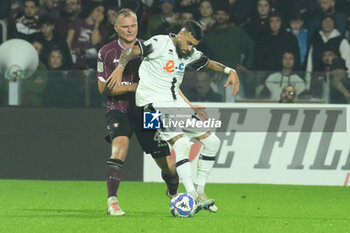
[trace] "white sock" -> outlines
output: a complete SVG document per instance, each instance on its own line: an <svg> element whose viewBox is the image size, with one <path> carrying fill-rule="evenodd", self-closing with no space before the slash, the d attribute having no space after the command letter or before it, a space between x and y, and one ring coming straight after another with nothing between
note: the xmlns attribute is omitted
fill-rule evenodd
<svg viewBox="0 0 350 233"><path fill-rule="evenodd" d="M204 139L200 140L200 141L203 146L200 157L199 158L197 166L197 173L195 181L196 189L199 194L204 192L205 185L208 177L211 172L215 162L215 157L220 145L220 140L215 134L211 134L211 135Z"/></svg>
<svg viewBox="0 0 350 233"><path fill-rule="evenodd" d="M211 160L205 160L201 158L202 156L199 157L197 168L197 175L195 181L196 187L196 191L200 194L204 192L205 185L208 177L212 170L215 161Z"/></svg>
<svg viewBox="0 0 350 233"><path fill-rule="evenodd" d="M194 184L193 183L191 171L191 167L190 162L187 162L181 165L176 168L177 172L178 175L181 182L184 186L187 193L191 193L195 192Z"/></svg>
<svg viewBox="0 0 350 233"><path fill-rule="evenodd" d="M186 137L182 137L175 142L173 146L176 156L176 170L180 180L183 184L187 193L191 193L195 192L194 183L193 185L191 166L189 160L189 156L190 146L189 141Z"/></svg>

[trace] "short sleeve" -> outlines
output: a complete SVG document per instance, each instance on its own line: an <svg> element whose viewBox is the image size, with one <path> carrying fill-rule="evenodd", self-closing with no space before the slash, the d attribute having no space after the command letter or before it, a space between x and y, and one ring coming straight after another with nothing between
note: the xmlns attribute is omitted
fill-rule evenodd
<svg viewBox="0 0 350 233"><path fill-rule="evenodd" d="M111 50L106 51L103 47L98 53L97 66L97 78L102 82L106 82L107 79L112 72L113 70L113 64L111 59L109 55L114 53L110 53Z"/></svg>
<svg viewBox="0 0 350 233"><path fill-rule="evenodd" d="M193 53L190 58L190 62L187 66L188 68L193 69L197 71L198 71L206 67L207 66L209 62L209 58L203 54L203 53L199 51L194 48L193 49Z"/></svg>
<svg viewBox="0 0 350 233"><path fill-rule="evenodd" d="M142 51L142 55L151 59L154 59L160 56L162 52L162 49L164 45L164 39L159 36L154 36L148 40L144 42L143 41L144 46L148 48L148 50L143 52Z"/></svg>

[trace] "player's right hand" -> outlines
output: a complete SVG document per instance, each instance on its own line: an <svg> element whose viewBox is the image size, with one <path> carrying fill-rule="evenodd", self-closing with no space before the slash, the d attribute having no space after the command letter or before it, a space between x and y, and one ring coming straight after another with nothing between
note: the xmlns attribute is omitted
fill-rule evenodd
<svg viewBox="0 0 350 233"><path fill-rule="evenodd" d="M198 105L191 105L191 107L200 118L204 121L208 120L208 116L205 110L206 108L202 106Z"/></svg>
<svg viewBox="0 0 350 233"><path fill-rule="evenodd" d="M119 65L110 75L107 79L107 86L109 89L113 89L116 86L120 86L122 78L123 72L123 70Z"/></svg>
<svg viewBox="0 0 350 233"><path fill-rule="evenodd" d="M234 95L238 92L239 88L239 78L236 72L237 71L231 70L227 79L226 84L225 82L224 87L228 86L230 84L232 85L231 94Z"/></svg>

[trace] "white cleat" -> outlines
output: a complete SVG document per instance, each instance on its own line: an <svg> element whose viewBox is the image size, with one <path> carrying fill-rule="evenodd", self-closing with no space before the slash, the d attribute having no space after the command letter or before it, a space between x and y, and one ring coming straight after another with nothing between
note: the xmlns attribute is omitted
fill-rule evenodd
<svg viewBox="0 0 350 233"><path fill-rule="evenodd" d="M213 204L215 204L215 200L213 199L209 199L205 193L200 193L202 194L199 194L195 201L196 201L197 208L196 212L200 211L202 209L209 210L209 207L215 206L217 211L217 207ZM215 211L215 208L214 209Z"/></svg>
<svg viewBox="0 0 350 233"><path fill-rule="evenodd" d="M214 204L206 208L204 208L204 209L210 212L215 213L218 211L218 207Z"/></svg>
<svg viewBox="0 0 350 233"><path fill-rule="evenodd" d="M119 206L117 198L118 197L112 197L108 198L107 207L107 214L113 216L120 216L125 215L125 213Z"/></svg>

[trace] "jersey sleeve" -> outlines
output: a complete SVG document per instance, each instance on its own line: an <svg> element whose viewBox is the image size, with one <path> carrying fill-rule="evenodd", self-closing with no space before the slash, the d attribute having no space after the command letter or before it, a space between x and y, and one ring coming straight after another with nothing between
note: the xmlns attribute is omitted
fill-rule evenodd
<svg viewBox="0 0 350 233"><path fill-rule="evenodd" d="M209 62L209 58L203 54L203 53L199 51L194 48L193 49L193 53L190 58L190 63L186 66L189 68L198 71L205 68L208 64Z"/></svg>
<svg viewBox="0 0 350 233"><path fill-rule="evenodd" d="M164 41L164 39L159 36L154 36L148 40L142 43L142 41L141 44L142 44L141 49L142 56L147 57L151 59L155 59L155 58L159 57L162 52L162 48L164 45L163 39Z"/></svg>
<svg viewBox="0 0 350 233"><path fill-rule="evenodd" d="M112 50L107 51L103 48L98 52L97 69L97 78L102 82L106 82L107 79L112 72L113 70L113 62L110 56L108 56L112 53L108 53Z"/></svg>

